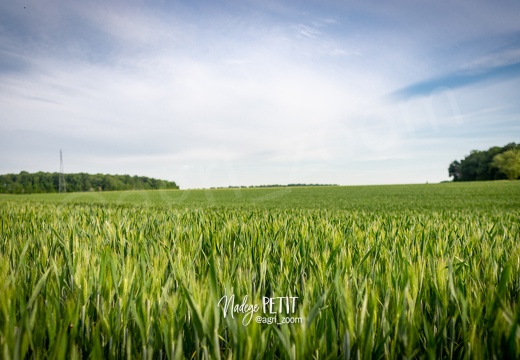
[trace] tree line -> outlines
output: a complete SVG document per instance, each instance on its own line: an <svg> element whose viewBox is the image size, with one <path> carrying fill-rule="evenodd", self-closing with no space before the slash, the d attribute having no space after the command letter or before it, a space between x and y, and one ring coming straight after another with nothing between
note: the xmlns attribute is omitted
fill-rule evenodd
<svg viewBox="0 0 520 360"><path fill-rule="evenodd" d="M99 174L75 173L77 174L64 174L65 183L67 192L104 191L127 190L177 189L179 188L175 182L140 176ZM0 193L22 194L35 193L54 193L59 191L59 173L40 172L34 173L30 173L23 171L18 174L12 174L0 175Z"/></svg>
<svg viewBox="0 0 520 360"><path fill-rule="evenodd" d="M508 179L513 180L519 178L520 174L520 145L513 142L502 147L496 146L484 151L476 150L471 151L470 154L460 161L456 160L451 163L448 168L449 176L453 177L453 181L466 181L493 180Z"/></svg>

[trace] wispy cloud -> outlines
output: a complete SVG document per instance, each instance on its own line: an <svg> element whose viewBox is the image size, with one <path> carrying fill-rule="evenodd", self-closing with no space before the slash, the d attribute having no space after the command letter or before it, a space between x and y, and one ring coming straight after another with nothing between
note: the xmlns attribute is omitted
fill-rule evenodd
<svg viewBox="0 0 520 360"><path fill-rule="evenodd" d="M520 49L519 45L517 42L500 51L482 55L463 64L453 72L429 79L420 81L400 89L392 93L391 97L398 99L409 98L407 97L429 95L437 90L448 89L453 89L478 83L484 81L497 81L514 78L520 76Z"/></svg>
<svg viewBox="0 0 520 360"><path fill-rule="evenodd" d="M444 76L423 81L407 86L392 93L390 96L397 99L401 99L416 96L430 95L436 91L442 91L445 89L453 89L474 84L488 80L495 80L508 79L520 76L520 62L514 64L503 66L499 66L491 68L479 68L478 71L452 73Z"/></svg>

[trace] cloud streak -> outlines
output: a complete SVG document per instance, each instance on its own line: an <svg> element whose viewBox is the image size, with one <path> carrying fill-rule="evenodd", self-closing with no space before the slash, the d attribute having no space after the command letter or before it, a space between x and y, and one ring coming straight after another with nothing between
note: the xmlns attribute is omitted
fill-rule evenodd
<svg viewBox="0 0 520 360"><path fill-rule="evenodd" d="M497 81L506 80L520 76L520 46L519 48L509 49L500 53L484 56L473 61L466 65L459 71L431 79L429 79L409 85L390 94L390 96L396 99L401 99L416 96L420 96L429 95L440 89L454 89L474 84L485 81Z"/></svg>

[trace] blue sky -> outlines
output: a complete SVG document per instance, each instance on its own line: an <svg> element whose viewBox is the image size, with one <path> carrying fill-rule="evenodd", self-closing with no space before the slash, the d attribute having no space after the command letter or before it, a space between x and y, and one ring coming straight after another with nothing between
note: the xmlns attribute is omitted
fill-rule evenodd
<svg viewBox="0 0 520 360"><path fill-rule="evenodd" d="M448 179L448 163L473 151L520 140L520 1L393 1L216 1L15 1L0 2L0 173L59 171L59 150L63 149L65 172L77 172L143 175L176 181L183 189L217 186L301 183L377 184L437 182Z"/></svg>

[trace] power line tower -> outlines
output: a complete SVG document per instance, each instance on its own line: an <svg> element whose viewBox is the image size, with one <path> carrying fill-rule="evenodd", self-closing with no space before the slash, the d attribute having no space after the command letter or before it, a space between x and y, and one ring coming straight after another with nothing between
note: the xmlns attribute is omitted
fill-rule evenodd
<svg viewBox="0 0 520 360"><path fill-rule="evenodd" d="M59 193L66 192L66 185L65 180L63 162L62 151L60 148L60 165L59 184Z"/></svg>

